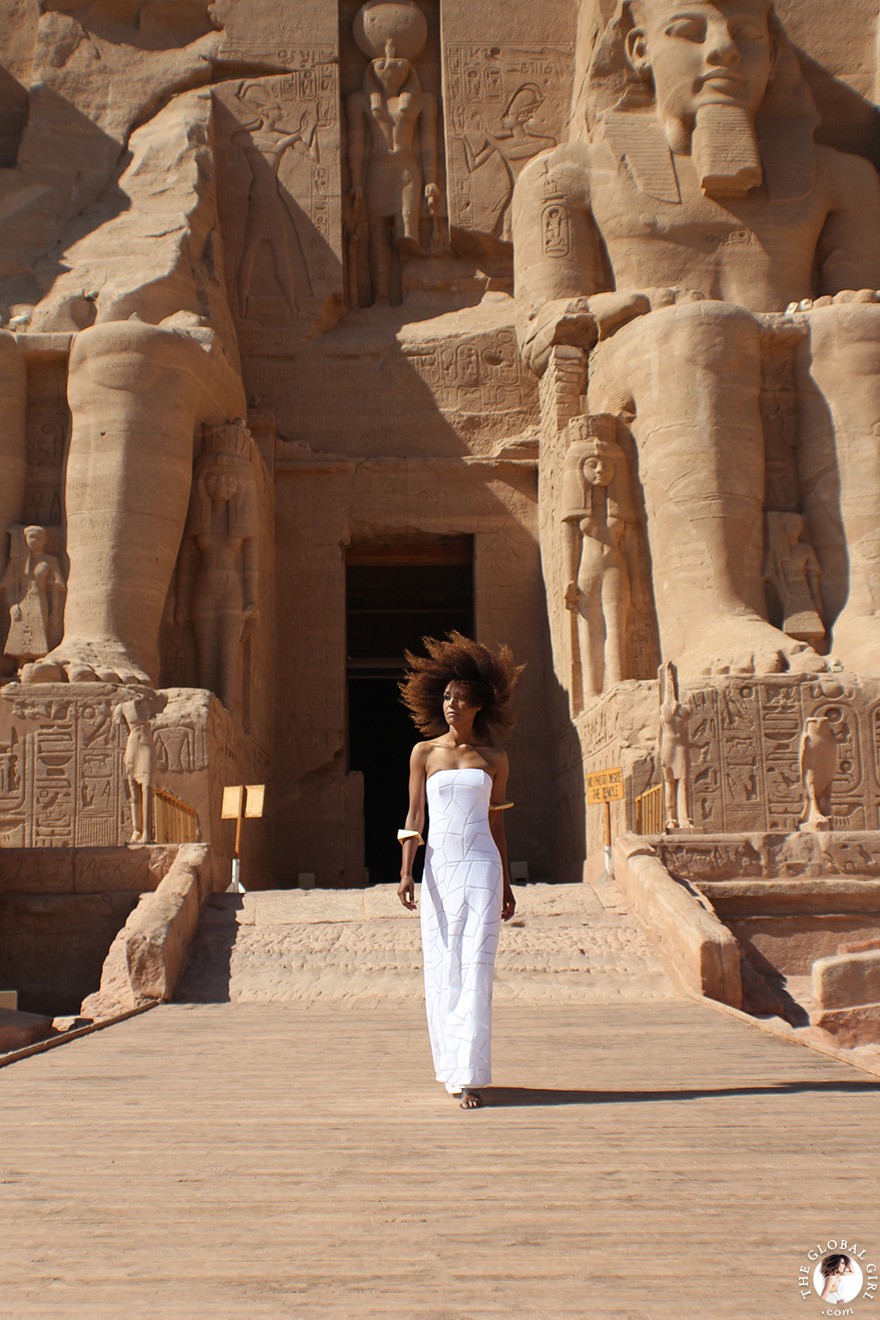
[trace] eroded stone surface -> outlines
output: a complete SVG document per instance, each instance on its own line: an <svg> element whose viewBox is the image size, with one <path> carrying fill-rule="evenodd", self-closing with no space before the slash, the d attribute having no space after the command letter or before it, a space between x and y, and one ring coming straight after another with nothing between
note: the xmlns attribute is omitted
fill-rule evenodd
<svg viewBox="0 0 880 1320"><path fill-rule="evenodd" d="M276 891L242 896L216 895L209 901L176 996L183 1001L281 1002L292 1001L350 1002L409 999L422 994L419 921L401 907L393 885L358 891ZM590 885L531 885L517 888L518 914L504 927L496 965L495 993L501 1002L593 1002L603 997L635 1003L676 997L647 938L633 918L606 908Z"/></svg>

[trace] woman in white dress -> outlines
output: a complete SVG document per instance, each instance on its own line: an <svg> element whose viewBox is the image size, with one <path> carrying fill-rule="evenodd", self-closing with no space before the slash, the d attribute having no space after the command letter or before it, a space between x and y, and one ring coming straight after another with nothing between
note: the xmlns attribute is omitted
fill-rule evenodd
<svg viewBox="0 0 880 1320"><path fill-rule="evenodd" d="M496 652L453 631L445 641L425 637L426 658L406 653L409 672L401 687L402 697L425 740L415 745L410 760L409 809L404 829L400 831L402 863L398 897L410 911L416 908L412 867L424 828L427 801L430 823L421 893L421 918L427 1018L436 1076L450 1094L461 1095L461 1108L474 1110L483 1104L481 1089L491 1082L491 1016L493 971L501 921L511 918L516 906L508 875L504 824L508 767L507 754L492 741L513 724L510 696L521 671L505 646Z"/></svg>

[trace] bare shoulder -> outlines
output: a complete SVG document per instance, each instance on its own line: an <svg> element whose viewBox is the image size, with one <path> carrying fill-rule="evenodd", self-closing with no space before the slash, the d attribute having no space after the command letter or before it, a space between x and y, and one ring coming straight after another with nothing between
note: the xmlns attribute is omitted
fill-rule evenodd
<svg viewBox="0 0 880 1320"><path fill-rule="evenodd" d="M425 767L429 756L433 746L432 742L422 740L413 746L410 758L410 764L412 768Z"/></svg>
<svg viewBox="0 0 880 1320"><path fill-rule="evenodd" d="M490 746L486 746L480 750L492 772L493 776L497 774L499 770L505 770L509 768L509 761L507 752L504 749Z"/></svg>

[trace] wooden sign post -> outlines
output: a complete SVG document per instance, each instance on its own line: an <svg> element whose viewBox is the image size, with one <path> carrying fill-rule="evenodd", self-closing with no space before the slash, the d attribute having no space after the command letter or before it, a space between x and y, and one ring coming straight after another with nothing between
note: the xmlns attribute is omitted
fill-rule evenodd
<svg viewBox="0 0 880 1320"><path fill-rule="evenodd" d="M611 823L610 802L623 799L625 795L622 769L618 767L600 771L586 773L587 805L604 805L604 849L605 871L609 877L613 877L613 868L611 844Z"/></svg>
<svg viewBox="0 0 880 1320"><path fill-rule="evenodd" d="M242 821L246 818L262 818L264 810L265 785L240 785L224 787L221 815L221 819L235 819L236 823L232 869L232 882L229 890L236 893L244 893L245 889L240 880L240 850Z"/></svg>

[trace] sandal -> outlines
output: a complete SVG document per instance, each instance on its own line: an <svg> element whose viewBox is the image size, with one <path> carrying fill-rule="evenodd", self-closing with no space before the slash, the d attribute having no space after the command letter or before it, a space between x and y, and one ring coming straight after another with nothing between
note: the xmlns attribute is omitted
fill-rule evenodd
<svg viewBox="0 0 880 1320"><path fill-rule="evenodd" d="M483 1106L483 1098L479 1090L464 1088L461 1094L460 1108L465 1109L477 1109Z"/></svg>

